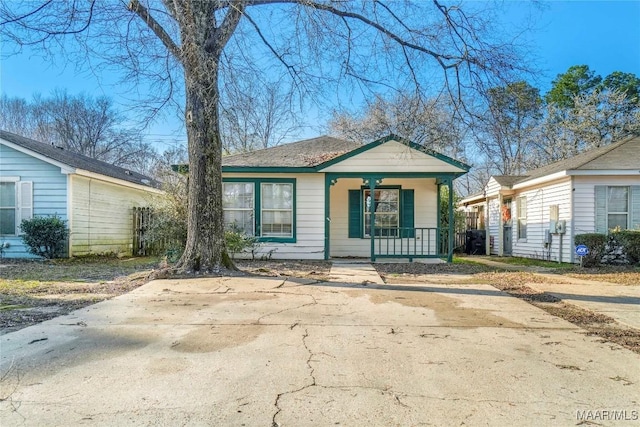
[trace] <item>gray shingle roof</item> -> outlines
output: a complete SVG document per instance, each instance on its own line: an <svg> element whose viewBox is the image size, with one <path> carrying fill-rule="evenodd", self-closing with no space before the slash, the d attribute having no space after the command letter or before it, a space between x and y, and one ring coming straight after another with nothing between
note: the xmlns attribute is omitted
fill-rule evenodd
<svg viewBox="0 0 640 427"><path fill-rule="evenodd" d="M498 175L496 176L492 176L496 182L502 186L506 186L509 187L513 185L518 182L528 179L528 176L516 176L502 175Z"/></svg>
<svg viewBox="0 0 640 427"><path fill-rule="evenodd" d="M222 162L222 166L235 167L312 167L343 154L349 152L362 146L361 144L340 139L328 136L322 136L314 138L246 153L237 154L223 157Z"/></svg>
<svg viewBox="0 0 640 427"><path fill-rule="evenodd" d="M39 154L50 159L74 168L80 169L114 178L149 187L159 188L160 184L159 182L147 176L98 160L79 154L45 143L11 133L6 131L0 130L0 138Z"/></svg>
<svg viewBox="0 0 640 427"><path fill-rule="evenodd" d="M587 151L579 154L571 158L552 163L548 165L529 171L527 177L523 177L512 184L538 178L567 170L640 170L640 136L630 136L612 144Z"/></svg>

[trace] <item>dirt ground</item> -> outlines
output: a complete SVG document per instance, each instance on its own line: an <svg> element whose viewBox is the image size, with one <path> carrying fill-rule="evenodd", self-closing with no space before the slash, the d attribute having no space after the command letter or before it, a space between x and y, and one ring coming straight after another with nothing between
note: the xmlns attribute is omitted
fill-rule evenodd
<svg viewBox="0 0 640 427"><path fill-rule="evenodd" d="M125 259L84 258L69 260L41 261L0 261L0 334L8 333L130 291L147 282L151 274L160 264L158 258L133 258ZM526 272L505 272L480 264L469 262L451 264L391 263L375 263L376 269L386 283L393 284L430 283L437 277L447 277L446 282L455 284L474 283L490 284L587 330L589 334L600 336L604 341L615 342L640 354L640 331L620 325L611 318L585 310L563 302L554 297L528 287L527 283L567 283L561 279L564 275L589 280L597 280L626 285L640 285L640 270L618 267L605 267L598 269L563 268L558 270L558 277L552 279ZM247 261L237 260L236 265L244 274L273 277L295 277L313 279L319 281L328 280L331 263L324 261Z"/></svg>

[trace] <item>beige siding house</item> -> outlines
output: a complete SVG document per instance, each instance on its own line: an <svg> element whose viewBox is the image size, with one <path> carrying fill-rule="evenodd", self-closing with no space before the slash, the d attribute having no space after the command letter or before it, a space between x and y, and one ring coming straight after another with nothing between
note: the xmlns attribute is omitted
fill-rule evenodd
<svg viewBox="0 0 640 427"><path fill-rule="evenodd" d="M156 188L159 184L147 176L53 146L4 131L0 131L0 243L3 247L3 256L15 258L31 257L21 240L19 225L22 219L27 219L33 216L47 216L56 215L65 220L70 231L67 254L71 256L111 253L123 255L132 253L133 231L133 208L148 205L153 195L162 192Z"/></svg>
<svg viewBox="0 0 640 427"><path fill-rule="evenodd" d="M507 255L546 259L563 262L576 262L574 235L594 232L605 233L614 228L629 229L640 229L640 136L630 136L618 142L582 153L572 158L530 171L527 176L495 176L490 178L482 193L467 197L459 202L459 208L469 212L486 211L487 253L500 256Z"/></svg>
<svg viewBox="0 0 640 427"><path fill-rule="evenodd" d="M393 135L365 145L325 136L243 154L234 155L223 158L223 201L226 226L256 236L260 242L259 255L283 259L326 259L343 257L380 258L450 258L453 248L452 231L442 229L439 199L444 196L443 187L449 187L455 178L467 172L467 165ZM453 203L450 199L450 210L446 215L453 215Z"/></svg>

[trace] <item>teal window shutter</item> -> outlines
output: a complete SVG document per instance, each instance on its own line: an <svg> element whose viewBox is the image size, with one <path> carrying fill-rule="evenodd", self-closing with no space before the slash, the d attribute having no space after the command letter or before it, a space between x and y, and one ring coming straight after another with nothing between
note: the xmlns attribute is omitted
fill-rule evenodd
<svg viewBox="0 0 640 427"><path fill-rule="evenodd" d="M414 189L407 189L402 191L401 221L401 227L408 228L412 228L412 230L404 230L402 237L415 238L415 231L413 228L415 227L414 216L415 207L414 200Z"/></svg>
<svg viewBox="0 0 640 427"><path fill-rule="evenodd" d="M631 229L640 230L640 186L631 186L631 214L630 227Z"/></svg>
<svg viewBox="0 0 640 427"><path fill-rule="evenodd" d="M595 232L605 234L608 232L607 227L607 186L595 186Z"/></svg>
<svg viewBox="0 0 640 427"><path fill-rule="evenodd" d="M362 226L363 211L362 213L361 190L349 190L348 195L348 206L349 210L348 219L348 238L361 238L363 233Z"/></svg>

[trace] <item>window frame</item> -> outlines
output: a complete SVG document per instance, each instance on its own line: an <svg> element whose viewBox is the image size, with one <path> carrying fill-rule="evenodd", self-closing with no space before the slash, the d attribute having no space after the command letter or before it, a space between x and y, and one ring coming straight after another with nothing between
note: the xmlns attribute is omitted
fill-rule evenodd
<svg viewBox="0 0 640 427"><path fill-rule="evenodd" d="M630 226L631 206L631 186L626 186L622 185L620 186L606 186L605 198L606 202L606 213L605 211L606 230L611 230L615 227L610 227L609 215L626 215L626 224L623 230L628 230ZM610 211L610 202L610 191L614 188L625 188L627 196L626 212L615 211Z"/></svg>
<svg viewBox="0 0 640 427"><path fill-rule="evenodd" d="M519 196L516 198L517 218L516 224L517 226L517 239L526 241L527 237L527 196ZM521 208L524 201L524 209ZM523 209L524 211L524 217L522 214Z"/></svg>
<svg viewBox="0 0 640 427"><path fill-rule="evenodd" d="M18 180L10 179L4 177L0 179L0 183L5 184L13 184L13 207L0 205L0 210L5 210L9 211L13 210L14 214L13 227L13 233L2 233L0 229L0 236L13 237L18 235L18 227L17 223L18 215L18 203L19 205L18 196Z"/></svg>
<svg viewBox="0 0 640 427"><path fill-rule="evenodd" d="M296 243L297 239L297 224L296 219L297 203L296 178L269 178L265 177L255 178L224 177L222 183L253 183L254 191L253 195L254 201L253 205L254 231L254 237L260 242L287 243ZM285 237L262 236L262 184L290 184L292 196L291 215L291 236Z"/></svg>
<svg viewBox="0 0 640 427"><path fill-rule="evenodd" d="M252 231L252 235L256 236L255 235L256 230L255 229L256 225L255 216L255 184L251 182L223 182L223 195L224 193L224 185L227 184L242 184L240 185L251 184L252 186L252 206L249 208L236 208L238 207L230 208L225 208L223 199L223 213L227 211L240 212L251 212L252 218L253 220L251 225ZM227 226L225 223L225 229Z"/></svg>
<svg viewBox="0 0 640 427"><path fill-rule="evenodd" d="M397 193L397 210L396 214L397 220L397 230L403 226L402 221L402 187L398 185L388 185L384 186L376 186L373 192L381 190L395 190ZM362 186L360 191L361 197L361 208L362 228L361 239L371 239L371 235L366 233L367 224L366 219L367 215L371 216L371 213L367 213L366 208L366 199L365 192L372 190L367 186ZM392 235L386 236L375 235L374 237L398 237L396 233Z"/></svg>

